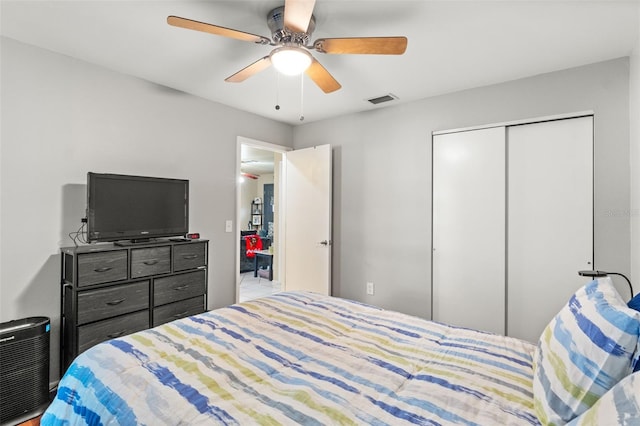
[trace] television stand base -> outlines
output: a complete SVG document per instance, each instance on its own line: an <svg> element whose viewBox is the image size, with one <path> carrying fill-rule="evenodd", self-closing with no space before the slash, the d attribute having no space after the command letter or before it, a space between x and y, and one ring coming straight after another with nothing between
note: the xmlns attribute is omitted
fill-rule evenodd
<svg viewBox="0 0 640 426"><path fill-rule="evenodd" d="M140 244L146 244L144 245L155 244L166 244L167 240L164 239L141 238L143 239L137 239L125 240L115 241L113 245L124 247L132 246Z"/></svg>

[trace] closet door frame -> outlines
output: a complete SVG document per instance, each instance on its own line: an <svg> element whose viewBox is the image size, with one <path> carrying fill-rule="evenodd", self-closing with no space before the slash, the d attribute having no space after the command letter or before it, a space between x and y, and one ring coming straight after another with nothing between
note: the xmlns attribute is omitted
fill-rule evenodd
<svg viewBox="0 0 640 426"><path fill-rule="evenodd" d="M509 171L507 181L508 185L507 268L507 334L525 340L536 342L547 323L560 310L575 291L585 283L585 278L578 276L577 271L594 269L594 158L593 115L507 127L507 139Z"/></svg>
<svg viewBox="0 0 640 426"><path fill-rule="evenodd" d="M436 281L437 267L434 252L437 248L434 236L436 232L434 224L436 215L436 209L434 197L434 166L435 161L434 146L435 138L441 135L501 127L505 127L505 179L508 185L508 144L507 135L509 127L585 117L590 117L593 124L595 120L593 111L578 112L498 123L432 132L432 227L431 232L432 242L431 260L432 264L431 285L431 319L439 321L437 294ZM508 247L508 188L505 184L505 208L504 241L505 245L504 256L505 267L503 276L504 280L504 292L503 296L504 306L504 329L501 334L509 334L509 316ZM591 259L586 259L584 269L591 269L588 265L595 265L594 207L595 209L594 184L594 145L595 139L592 133L591 144L591 204L590 208L591 222L591 246L588 250L591 254ZM467 297L461 293L460 298Z"/></svg>
<svg viewBox="0 0 640 426"><path fill-rule="evenodd" d="M505 334L505 252L506 176L505 127L493 127L473 131L433 136L432 221L432 316L434 320L458 326Z"/></svg>

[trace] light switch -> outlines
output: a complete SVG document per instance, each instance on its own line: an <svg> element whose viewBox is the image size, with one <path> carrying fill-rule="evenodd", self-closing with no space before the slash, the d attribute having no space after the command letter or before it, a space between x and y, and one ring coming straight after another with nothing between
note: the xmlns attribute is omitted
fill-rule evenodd
<svg viewBox="0 0 640 426"><path fill-rule="evenodd" d="M225 232L229 233L233 231L233 221L231 220L226 220L225 225Z"/></svg>

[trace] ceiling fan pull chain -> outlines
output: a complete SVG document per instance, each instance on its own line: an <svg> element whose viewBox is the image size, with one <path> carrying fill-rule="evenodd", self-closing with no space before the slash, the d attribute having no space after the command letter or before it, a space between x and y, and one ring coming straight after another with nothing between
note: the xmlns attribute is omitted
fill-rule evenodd
<svg viewBox="0 0 640 426"><path fill-rule="evenodd" d="M275 71L276 77L276 102L275 109L279 111L280 110L279 99L279 72Z"/></svg>
<svg viewBox="0 0 640 426"><path fill-rule="evenodd" d="M304 121L303 102L304 82L304 73L300 74L300 79L301 83L300 88L301 86L300 95L300 121Z"/></svg>

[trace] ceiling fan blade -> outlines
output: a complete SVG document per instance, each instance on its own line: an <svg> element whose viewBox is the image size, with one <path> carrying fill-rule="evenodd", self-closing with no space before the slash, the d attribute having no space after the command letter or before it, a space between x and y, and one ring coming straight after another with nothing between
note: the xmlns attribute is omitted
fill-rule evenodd
<svg viewBox="0 0 640 426"><path fill-rule="evenodd" d="M266 37L215 25L175 16L167 16L167 24L174 26L194 30L236 39L244 41L248 41L260 44L270 44L271 40Z"/></svg>
<svg viewBox="0 0 640 426"><path fill-rule="evenodd" d="M262 71L267 68L271 65L271 60L269 56L265 56L239 71L225 79L226 82L232 82L237 83L242 82L248 78Z"/></svg>
<svg viewBox="0 0 640 426"><path fill-rule="evenodd" d="M315 0L285 0L284 17L284 23L285 27L294 32L301 33L306 33L312 16L315 3Z"/></svg>
<svg viewBox="0 0 640 426"><path fill-rule="evenodd" d="M312 63L309 67L305 72L315 83L325 93L330 93L340 89L342 87L329 72L314 58Z"/></svg>
<svg viewBox="0 0 640 426"><path fill-rule="evenodd" d="M406 51L408 41L406 37L365 37L363 38L327 38L315 40L313 48L319 52L331 54L378 54L401 55Z"/></svg>

